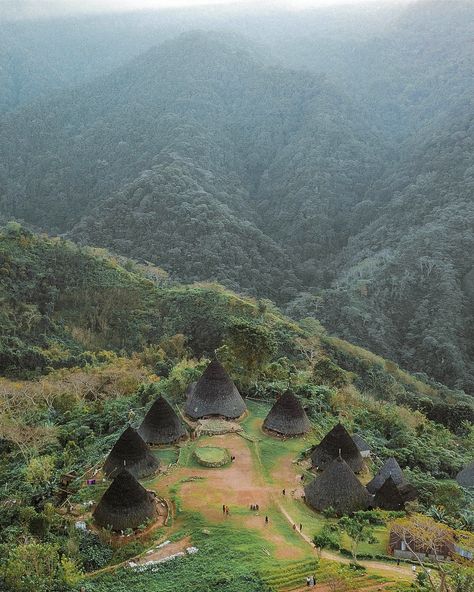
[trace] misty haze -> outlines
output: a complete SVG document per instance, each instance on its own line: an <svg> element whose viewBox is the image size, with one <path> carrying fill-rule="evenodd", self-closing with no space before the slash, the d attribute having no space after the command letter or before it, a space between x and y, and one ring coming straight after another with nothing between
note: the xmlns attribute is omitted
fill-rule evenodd
<svg viewBox="0 0 474 592"><path fill-rule="evenodd" d="M0 591L13 592L297 592L311 588L316 592L474 592L474 3L466 0L367 1L333 0L230 1L170 0L4 0L0 5Z"/></svg>

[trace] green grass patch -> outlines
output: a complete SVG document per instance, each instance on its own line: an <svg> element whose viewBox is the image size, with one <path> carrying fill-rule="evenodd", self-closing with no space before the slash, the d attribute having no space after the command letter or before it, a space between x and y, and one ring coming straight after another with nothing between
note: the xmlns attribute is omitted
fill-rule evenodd
<svg viewBox="0 0 474 592"><path fill-rule="evenodd" d="M141 592L145 589L149 592L206 592L210 590L219 590L223 592L265 592L268 588L258 571L262 569L270 570L274 564L272 545L254 531L225 524L210 526L196 515L190 515L187 519L187 524L191 527L193 544L199 549L198 553L156 566L156 571L134 572L128 569L122 569L112 574L104 574L88 582L88 592Z"/></svg>
<svg viewBox="0 0 474 592"><path fill-rule="evenodd" d="M178 460L179 454L179 449L173 447L173 448L156 449L152 451L154 455L160 461L162 469L171 464L175 464Z"/></svg>
<svg viewBox="0 0 474 592"><path fill-rule="evenodd" d="M208 446L203 446L201 447L195 447L193 455L194 457L200 465L207 467L221 467L228 464L230 461L230 455L227 449L223 448Z"/></svg>

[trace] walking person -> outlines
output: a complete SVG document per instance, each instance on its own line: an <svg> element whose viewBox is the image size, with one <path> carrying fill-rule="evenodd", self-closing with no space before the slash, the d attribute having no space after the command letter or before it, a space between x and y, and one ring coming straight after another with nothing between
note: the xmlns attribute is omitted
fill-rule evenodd
<svg viewBox="0 0 474 592"><path fill-rule="evenodd" d="M302 524L300 522L299 528L300 532L302 532L302 528L303 528Z"/></svg>
<svg viewBox="0 0 474 592"><path fill-rule="evenodd" d="M268 524L269 521L268 516L265 516L265 524Z"/></svg>
<svg viewBox="0 0 474 592"><path fill-rule="evenodd" d="M285 496L286 495L286 491L284 488L282 491L282 495Z"/></svg>

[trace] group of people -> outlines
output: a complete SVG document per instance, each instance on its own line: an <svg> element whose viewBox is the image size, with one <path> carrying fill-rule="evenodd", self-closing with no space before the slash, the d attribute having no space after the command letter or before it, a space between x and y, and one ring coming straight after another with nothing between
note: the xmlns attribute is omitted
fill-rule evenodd
<svg viewBox="0 0 474 592"><path fill-rule="evenodd" d="M251 504L250 506L250 510L253 511L259 511L259 505L257 504Z"/></svg>
<svg viewBox="0 0 474 592"><path fill-rule="evenodd" d="M225 515L229 515L229 508L228 506L223 504L222 508L224 516Z"/></svg>
<svg viewBox="0 0 474 592"><path fill-rule="evenodd" d="M299 531L302 532L303 525L300 522L299 527ZM297 526L294 522L293 526L293 530L296 530L297 528Z"/></svg>
<svg viewBox="0 0 474 592"><path fill-rule="evenodd" d="M313 574L312 576L307 576L306 579L306 583L308 587L314 587L316 584L317 583L316 578Z"/></svg>

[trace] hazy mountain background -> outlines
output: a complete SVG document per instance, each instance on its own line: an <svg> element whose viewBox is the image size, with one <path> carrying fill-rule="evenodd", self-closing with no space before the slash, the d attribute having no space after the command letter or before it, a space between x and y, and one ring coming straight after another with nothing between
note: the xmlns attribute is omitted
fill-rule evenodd
<svg viewBox="0 0 474 592"><path fill-rule="evenodd" d="M411 370L472 393L474 385L474 180L472 2L422 2L405 6L389 5L325 9L291 13L245 12L229 7L211 11L188 10L1 22L0 33L0 218L16 218L38 229L67 236L162 266L177 280L216 280L239 291L274 300L296 319L312 315L322 320L331 332L368 347Z"/></svg>

